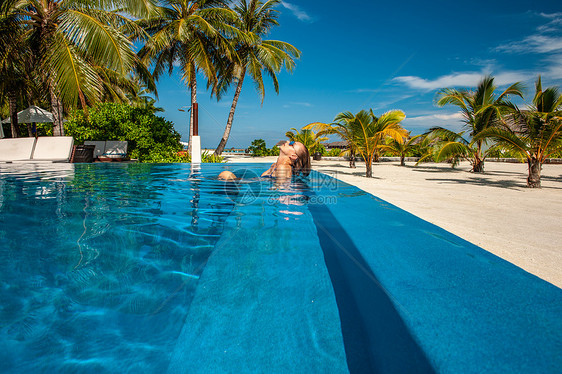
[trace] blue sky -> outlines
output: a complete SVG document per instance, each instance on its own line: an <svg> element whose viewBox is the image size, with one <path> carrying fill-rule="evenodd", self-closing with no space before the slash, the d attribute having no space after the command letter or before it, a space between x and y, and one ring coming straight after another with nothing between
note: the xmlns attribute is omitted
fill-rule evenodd
<svg viewBox="0 0 562 374"><path fill-rule="evenodd" d="M433 102L438 89L445 87L475 87L484 75L493 74L500 89L520 80L527 86L526 101L531 99L537 74L542 74L544 86L562 86L562 3L558 0L543 1L497 0L462 2L436 0L425 2L407 0L386 2L350 0L345 2L330 0L289 0L279 7L279 24L268 38L289 42L301 50L302 54L293 73L282 72L279 76L280 94L276 95L271 82L266 80L266 96L262 106L251 79L246 79L236 112L232 131L227 147L245 148L256 138L264 138L268 147L285 138L284 133L293 127L299 128L311 122L331 122L338 112L372 108L379 115L391 109L401 109L408 115L402 125L416 135L433 126L442 126L459 131L463 125L454 107L437 108ZM198 96L200 123L199 128L203 147L215 148L223 134L234 89L219 102L210 97L200 76ZM188 114L177 109L189 105L189 91L177 73L158 82L159 106L165 109L163 116L172 121L184 140L188 131Z"/></svg>

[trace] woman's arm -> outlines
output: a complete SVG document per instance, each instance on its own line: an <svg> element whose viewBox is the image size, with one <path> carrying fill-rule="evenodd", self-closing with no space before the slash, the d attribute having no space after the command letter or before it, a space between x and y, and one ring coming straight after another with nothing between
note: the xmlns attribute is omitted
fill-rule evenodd
<svg viewBox="0 0 562 374"><path fill-rule="evenodd" d="M261 177L271 176L276 164L277 163L275 163L271 165L269 169L262 173Z"/></svg>

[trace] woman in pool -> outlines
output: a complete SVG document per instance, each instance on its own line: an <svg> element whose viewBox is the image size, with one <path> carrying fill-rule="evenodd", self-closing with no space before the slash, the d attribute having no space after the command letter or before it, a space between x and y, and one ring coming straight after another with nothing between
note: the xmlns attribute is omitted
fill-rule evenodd
<svg viewBox="0 0 562 374"><path fill-rule="evenodd" d="M300 174L307 177L310 173L310 159L309 152L305 145L299 142L291 141L287 141L282 145L280 147L280 153L276 162L266 171L260 177L274 177L282 180L289 179L293 176L297 176ZM218 178L224 180L233 180L238 178L230 171L224 171L219 174Z"/></svg>

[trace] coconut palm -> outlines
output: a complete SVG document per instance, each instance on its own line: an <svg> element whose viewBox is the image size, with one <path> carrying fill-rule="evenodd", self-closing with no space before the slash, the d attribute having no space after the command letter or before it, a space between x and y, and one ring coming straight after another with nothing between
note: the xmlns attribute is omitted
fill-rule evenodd
<svg viewBox="0 0 562 374"><path fill-rule="evenodd" d="M332 135L336 135L340 138L347 143L347 148L342 154L350 157L350 168L355 168L355 156L357 153L353 142L349 141L352 139L352 128L349 124L350 121L341 119L337 122L328 123L316 122L307 125L303 127L303 129L316 131L318 136ZM336 117L335 121L339 117Z"/></svg>
<svg viewBox="0 0 562 374"><path fill-rule="evenodd" d="M518 110L509 116L504 126L486 129L477 135L475 139L494 139L499 146L514 152L527 160L528 170L527 187L541 188L540 174L542 165L547 158L562 151L562 96L557 87L549 87L543 91L540 75L535 86L535 95L529 108L525 110Z"/></svg>
<svg viewBox="0 0 562 374"><path fill-rule="evenodd" d="M134 24L124 15L123 10L135 17L146 16L155 9L154 0L5 0L5 9L16 17L18 22L26 29L25 34L39 70L48 86L54 117L54 135L63 135L62 118L62 104L73 108L79 103L85 108L87 102L99 102L101 94L103 80L96 71L96 67L102 66L125 76L134 67L136 56L132 49L132 44L124 32L134 29Z"/></svg>
<svg viewBox="0 0 562 374"><path fill-rule="evenodd" d="M30 58L26 48L22 48L26 41L23 35L23 28L18 24L14 15L4 11L0 11L0 77L0 94L4 95L7 102L11 119L11 134L13 138L18 137L18 126L17 109L18 95L24 90L27 85L27 75L25 70L30 65L25 63Z"/></svg>
<svg viewBox="0 0 562 374"><path fill-rule="evenodd" d="M312 130L308 129L301 129L300 131L295 128L291 128L291 131L286 132L286 136L292 141L300 142L305 145L311 154L318 152L323 148L322 142L328 140L328 138L318 134L315 134Z"/></svg>
<svg viewBox="0 0 562 374"><path fill-rule="evenodd" d="M191 93L191 106L197 102L197 72L201 71L212 85L216 85L216 55L222 53L225 57L230 58L229 47L220 31L227 33L233 30L225 21L234 19L234 13L226 6L226 0L163 0L160 17L143 23L151 37L139 52L139 57L146 63L152 61L154 68L153 74L156 80L166 71L171 74L175 65L179 65L184 82L189 86ZM190 116L190 143L193 133L193 110Z"/></svg>
<svg viewBox="0 0 562 374"><path fill-rule="evenodd" d="M499 95L495 95L494 77L485 76L477 87L476 91L462 90L447 88L440 90L437 95L437 106L442 106L450 104L458 106L463 116L468 135L472 138L484 130L501 124L503 115L514 109L514 105L507 99L513 95L522 97L522 86L519 82L510 86ZM470 140L460 136L457 141L447 140L446 144L441 145L436 161L440 161L458 156L465 158L471 162L473 172L484 172L484 163L487 153L484 149L484 139ZM451 140L450 131L436 126L434 131L438 137L443 135Z"/></svg>
<svg viewBox="0 0 562 374"><path fill-rule="evenodd" d="M462 159L472 164L475 159L474 155L475 149L465 135L467 131L462 131L457 133L453 131L439 127L433 127L425 135L424 139L420 145L425 151L416 164L417 165L430 159L436 162L446 161L450 163L453 169ZM490 150L487 150L484 158L487 157Z"/></svg>
<svg viewBox="0 0 562 374"><path fill-rule="evenodd" d="M355 115L350 112L345 112L339 113L331 124L319 123L312 123L304 127L304 129L313 129L317 130L319 135L338 134L343 140L348 142L353 160L356 153L361 154L366 164L366 177L372 177L372 164L376 153L380 152L383 145L384 140L389 137L394 139L398 142L403 142L408 135L408 131L401 127L400 122L406 117L403 111L397 110L392 110L383 114L379 118L375 116L372 110L368 111L362 110Z"/></svg>
<svg viewBox="0 0 562 374"><path fill-rule="evenodd" d="M405 167L405 158L407 154L411 152L417 147L417 143L420 139L421 135L417 135L412 137L411 138L409 132L405 141L398 141L393 138L387 138L385 145L381 146L381 151L386 151L399 156L400 158L400 165Z"/></svg>
<svg viewBox="0 0 562 374"><path fill-rule="evenodd" d="M363 157L366 167L366 177L372 177L372 163L376 152L379 152L382 144L385 138L390 137L399 142L403 142L408 133L405 129L401 127L400 122L406 117L403 111L397 110L393 110L385 113L377 118L371 110L368 112L363 110L354 115L350 112L342 112L335 117L335 122L345 122L350 129L351 138L347 140L353 144L353 148Z"/></svg>
<svg viewBox="0 0 562 374"><path fill-rule="evenodd" d="M254 82L262 103L265 95L265 89L263 79L264 71L272 79L275 92L279 93L279 86L276 74L285 67L288 71L292 71L295 65L294 59L300 58L300 51L289 43L275 40L267 40L263 39L270 31L273 26L277 26L277 11L273 8L280 4L282 0L269 0L265 2L258 0L239 0L233 8L237 16L233 24L235 28L243 33L242 37L235 38L232 42L238 57L239 61L225 61L220 72L221 83L217 93L218 97L230 84L235 83L236 87L224 133L215 151L214 155L220 155L224 149L228 140L232 126L235 112L245 77L247 72Z"/></svg>

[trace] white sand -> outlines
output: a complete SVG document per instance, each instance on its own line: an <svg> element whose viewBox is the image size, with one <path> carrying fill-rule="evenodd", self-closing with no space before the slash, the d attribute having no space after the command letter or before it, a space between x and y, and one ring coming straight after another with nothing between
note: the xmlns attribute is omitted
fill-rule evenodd
<svg viewBox="0 0 562 374"><path fill-rule="evenodd" d="M358 187L495 254L562 289L562 165L544 165L542 172L542 189L526 189L527 164L515 164L486 162L484 174L470 173L470 164L464 163L453 170L449 164L425 164L415 168L412 162L403 168L397 163L378 163L373 165L373 178L366 179L364 163L357 163L357 169L350 169L346 161L313 161L313 169L333 173L341 180ZM252 158L228 156L226 162L274 162L276 157Z"/></svg>

